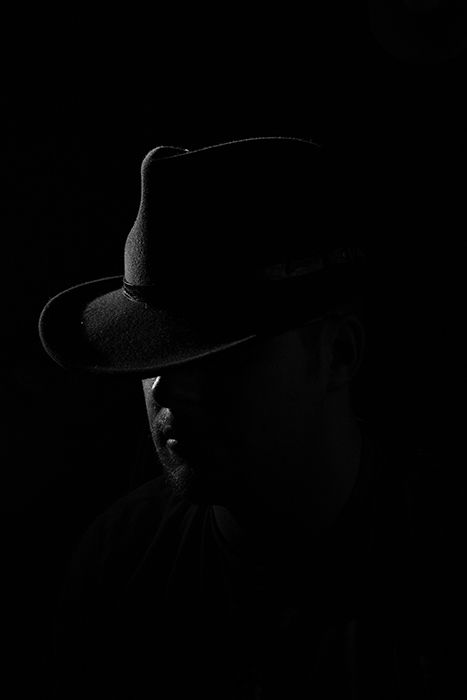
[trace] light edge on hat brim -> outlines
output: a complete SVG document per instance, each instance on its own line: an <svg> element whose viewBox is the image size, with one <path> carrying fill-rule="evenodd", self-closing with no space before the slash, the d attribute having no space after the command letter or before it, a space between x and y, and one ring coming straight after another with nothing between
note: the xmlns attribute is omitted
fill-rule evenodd
<svg viewBox="0 0 467 700"><path fill-rule="evenodd" d="M258 337L257 333L247 334L224 342L214 343L207 349L196 352L191 352L182 357L175 359L147 364L121 365L89 364L72 357L71 348L67 348L67 340L62 332L62 325L59 321L65 321L65 314L76 307L82 310L100 297L104 297L122 291L123 275L118 275L85 282L66 289L53 297L46 303L39 317L38 329L42 346L51 359L64 370L83 372L87 374L121 376L148 377L160 371L184 365L207 358L214 354L232 349ZM148 318L152 317L156 321L157 311L142 303L127 299L122 293L122 304L135 305L134 309L140 314L146 314ZM74 319L74 329L76 333L84 316L78 312ZM55 314L55 320L50 320ZM69 316L66 323L70 323ZM62 306L62 314L59 313Z"/></svg>

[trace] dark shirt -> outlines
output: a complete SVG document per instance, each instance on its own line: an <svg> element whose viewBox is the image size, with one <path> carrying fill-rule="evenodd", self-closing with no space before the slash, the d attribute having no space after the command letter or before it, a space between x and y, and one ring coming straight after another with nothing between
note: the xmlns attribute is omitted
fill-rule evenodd
<svg viewBox="0 0 467 700"><path fill-rule="evenodd" d="M294 538L283 524L288 537L272 548L272 556L261 557L255 547L231 545L221 534L211 506L195 505L174 495L161 477L153 479L117 502L91 525L73 556L55 618L55 645L52 661L56 698L187 698L248 699L303 698L382 699L435 697L425 596L419 593L424 564L414 548L414 528L407 477L407 458L388 454L365 433L359 474L351 496L334 525L315 541L308 541L297 528Z"/></svg>

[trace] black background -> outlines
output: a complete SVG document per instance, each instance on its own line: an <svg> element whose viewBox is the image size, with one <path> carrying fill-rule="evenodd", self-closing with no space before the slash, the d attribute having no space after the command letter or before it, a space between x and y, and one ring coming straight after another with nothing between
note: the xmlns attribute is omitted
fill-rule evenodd
<svg viewBox="0 0 467 700"><path fill-rule="evenodd" d="M255 135L299 135L340 150L348 177L364 174L362 191L354 193L372 224L372 242L387 276L387 293L382 300L373 353L363 380L361 413L366 417L382 416L389 431L402 432L410 444L435 454L440 479L459 500L464 486L454 445L461 426L458 411L464 365L459 345L464 317L460 292L464 271L466 116L465 100L466 51L440 53L435 22L405 39L404 22L396 15L377 30L366 4L320 15L252 16L239 11L236 16L122 17L90 18L70 9L69 16L33 19L11 24L15 44L4 67L2 165L6 178L2 243L2 356L3 450L1 496L7 645L11 653L5 678L13 683L13 697L42 686L41 652L48 639L50 609L69 550L92 519L120 495L157 472L157 465L146 459L150 453L142 393L138 381L78 377L62 372L43 352L36 329L40 310L51 296L76 283L123 272L123 244L136 216L140 193L139 167L146 152L159 144L189 147Z"/></svg>

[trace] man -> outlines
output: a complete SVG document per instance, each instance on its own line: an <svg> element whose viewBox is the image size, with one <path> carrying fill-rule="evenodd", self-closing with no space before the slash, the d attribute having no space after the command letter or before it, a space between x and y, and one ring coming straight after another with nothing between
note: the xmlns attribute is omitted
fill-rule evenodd
<svg viewBox="0 0 467 700"><path fill-rule="evenodd" d="M201 149L157 148L143 161L141 206L125 246L125 278L105 278L67 290L47 303L39 324L45 349L61 366L80 371L130 374L142 379L150 430L163 474L120 500L93 523L72 559L57 615L54 671L57 697L263 698L375 698L421 697L424 681L418 612L413 606L414 573L408 546L409 518L403 487L404 461L381 449L354 411L350 389L364 357L366 340L361 305L373 292L362 248L349 248L348 226L356 225L335 171L316 144L299 138L246 139Z"/></svg>

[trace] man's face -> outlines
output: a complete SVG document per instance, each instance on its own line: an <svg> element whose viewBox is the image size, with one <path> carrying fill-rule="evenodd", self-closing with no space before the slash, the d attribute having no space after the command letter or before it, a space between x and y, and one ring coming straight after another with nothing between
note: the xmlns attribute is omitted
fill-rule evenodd
<svg viewBox="0 0 467 700"><path fill-rule="evenodd" d="M143 386L151 433L162 466L168 480L175 492L195 500L228 505L246 497L273 499L280 493L287 494L296 487L297 473L307 467L319 442L325 386L322 375L316 368L316 361L304 347L298 331L292 330L277 336L246 343L234 349L182 367L168 370L162 376L143 379Z"/></svg>

